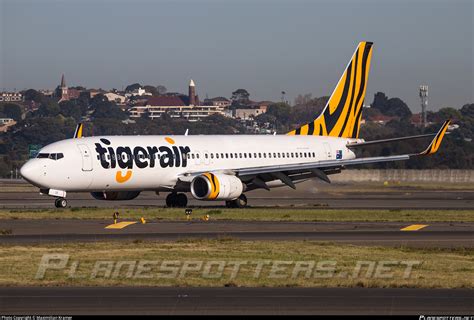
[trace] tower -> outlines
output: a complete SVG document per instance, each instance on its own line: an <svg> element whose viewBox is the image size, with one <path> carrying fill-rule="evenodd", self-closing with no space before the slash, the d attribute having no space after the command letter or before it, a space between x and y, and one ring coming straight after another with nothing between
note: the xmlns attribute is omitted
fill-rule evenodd
<svg viewBox="0 0 474 320"><path fill-rule="evenodd" d="M191 78L189 85L188 96L189 94L189 105L193 106L196 105L196 97L195 84L193 80Z"/></svg>
<svg viewBox="0 0 474 320"><path fill-rule="evenodd" d="M428 95L428 86L426 85L421 85L419 88L419 95L421 100L422 114L422 126L425 127L427 126L427 115Z"/></svg>
<svg viewBox="0 0 474 320"><path fill-rule="evenodd" d="M60 101L68 100L69 99L68 94L68 89L66 85L65 78L64 74L62 74L61 81L60 85L57 87L55 95L60 98Z"/></svg>

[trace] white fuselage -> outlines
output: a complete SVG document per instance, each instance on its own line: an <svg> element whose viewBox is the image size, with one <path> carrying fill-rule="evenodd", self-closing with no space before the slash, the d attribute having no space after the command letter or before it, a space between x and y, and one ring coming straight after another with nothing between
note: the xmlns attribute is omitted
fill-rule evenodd
<svg viewBox="0 0 474 320"><path fill-rule="evenodd" d="M182 136L102 136L63 140L44 147L39 153L43 158L39 157L29 160L22 169L22 174L28 181L42 189L53 189L76 192L135 190L172 190L176 184L180 175L186 173L210 171L215 172L244 168L251 168L275 165L282 165L330 160L355 158L355 154L345 146L354 139L319 136L256 135L200 135ZM55 160L56 156L45 158L49 154L63 154Z"/></svg>

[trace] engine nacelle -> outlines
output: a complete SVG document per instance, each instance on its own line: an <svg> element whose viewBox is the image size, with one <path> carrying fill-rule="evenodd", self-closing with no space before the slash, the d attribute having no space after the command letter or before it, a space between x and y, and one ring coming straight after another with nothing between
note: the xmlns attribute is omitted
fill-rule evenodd
<svg viewBox="0 0 474 320"><path fill-rule="evenodd" d="M131 200L136 198L140 193L140 191L107 191L105 192L91 192L91 194L95 199L100 200L114 201L117 200Z"/></svg>
<svg viewBox="0 0 474 320"><path fill-rule="evenodd" d="M233 200L239 197L243 191L243 185L240 179L232 175L222 174L204 173L204 174L197 176L192 180L190 189L193 197L199 200Z"/></svg>

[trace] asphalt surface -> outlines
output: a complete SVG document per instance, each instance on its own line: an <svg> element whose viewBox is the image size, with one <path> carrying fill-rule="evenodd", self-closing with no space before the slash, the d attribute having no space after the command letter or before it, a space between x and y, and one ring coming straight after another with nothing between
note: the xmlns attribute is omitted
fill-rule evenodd
<svg viewBox="0 0 474 320"><path fill-rule="evenodd" d="M169 241L194 238L208 238L212 239L227 238L234 238L244 240L311 240L364 245L389 246L434 247L474 247L474 223L433 223L417 231L401 231L401 229L411 225L411 223L389 222L266 222L244 221L202 221L196 220L192 222L181 221L167 222L163 221L131 224L122 229L105 229L113 222L109 220L50 220L46 219L36 220L21 220L0 220L0 229L9 231L7 235L0 236L1 243L56 243L80 241L133 240Z"/></svg>
<svg viewBox="0 0 474 320"><path fill-rule="evenodd" d="M299 288L186 288L98 287L77 288L71 287L12 287L0 288L0 314L225 314L417 314L456 315L474 313L474 290L470 289ZM428 226L417 231L401 231L408 223L386 222L281 222L209 221L177 222L149 221L145 224L136 223L121 229L105 229L111 220L0 220L0 229L11 235L0 235L0 244L27 244L72 242L76 241L135 240L168 241L193 238L235 238L245 240L312 240L361 245L426 247L474 247L474 223L427 223ZM386 190L382 187L365 190L351 191L351 186L337 185L321 185L312 183L299 185L296 191L286 188L274 189L270 192L260 190L247 193L250 205L254 207L306 207L392 209L474 209L474 190L426 190L404 187ZM86 194L67 194L70 207L107 207L122 208L163 207L166 194L157 195L152 192L143 192L136 200L117 202L99 201ZM0 192L0 208L53 208L53 199L34 192L7 192ZM189 206L222 206L221 202L199 202L190 198Z"/></svg>
<svg viewBox="0 0 474 320"><path fill-rule="evenodd" d="M400 187L386 188L381 185L375 185L366 186L355 183L349 184L325 184L311 180L298 185L296 190L286 187L273 189L269 191L263 190L256 190L246 193L249 205L253 207L316 207L339 208L365 208L369 209L376 208L401 209L405 208L414 209L474 209L474 190L431 190L409 187ZM165 207L166 192L157 195L153 192L143 192L136 199L125 201L107 201L95 200L89 193L71 193L67 195L68 205L72 207L104 207L127 208L154 207ZM0 208L54 208L54 198L40 195L38 191L28 191L26 192L0 192ZM211 201L207 202L195 200L188 194L189 206L211 207L224 205L224 201ZM11 186L5 187L0 184L0 190L14 190ZM35 190L26 185L26 190Z"/></svg>
<svg viewBox="0 0 474 320"><path fill-rule="evenodd" d="M288 314L375 314L390 315L394 314L439 315L468 315L474 313L474 290L464 289L378 289L356 288L203 288L150 288L146 287L90 288L85 287L75 288L66 288L54 287L48 288L27 287L23 288L0 288L0 313L9 314L121 314L198 314L202 315L223 314L269 314L273 315Z"/></svg>

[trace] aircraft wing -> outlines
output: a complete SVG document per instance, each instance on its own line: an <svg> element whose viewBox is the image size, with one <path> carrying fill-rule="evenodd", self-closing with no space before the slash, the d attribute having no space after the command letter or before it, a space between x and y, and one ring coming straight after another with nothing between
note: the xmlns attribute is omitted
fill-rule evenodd
<svg viewBox="0 0 474 320"><path fill-rule="evenodd" d="M295 188L293 181L306 179L316 177L324 181L330 182L327 174L339 172L343 168L347 166L386 162L406 160L415 156L421 156L433 154L438 150L449 125L450 121L447 119L427 148L422 152L414 154L407 154L388 156L369 157L352 159L330 160L292 164L265 166L249 168L237 168L230 170L222 171L222 173L236 175L244 182L254 188L260 188L269 189L266 182L278 179L290 187ZM180 180L189 182L197 175L205 172L190 172L181 177Z"/></svg>

